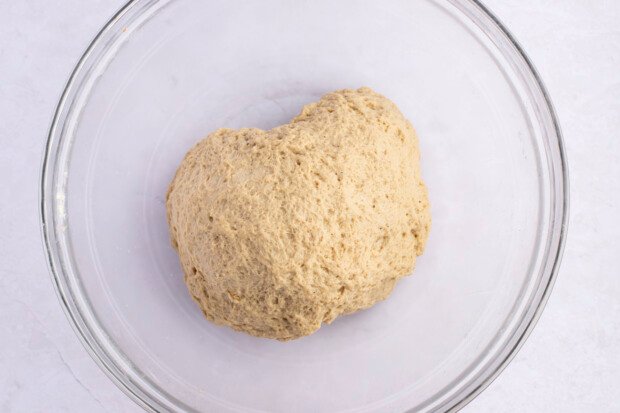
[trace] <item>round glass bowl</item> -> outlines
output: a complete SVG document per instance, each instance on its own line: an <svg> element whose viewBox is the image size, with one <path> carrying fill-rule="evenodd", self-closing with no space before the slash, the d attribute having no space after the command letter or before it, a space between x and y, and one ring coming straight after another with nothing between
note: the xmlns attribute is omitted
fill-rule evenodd
<svg viewBox="0 0 620 413"><path fill-rule="evenodd" d="M566 229L567 207L567 173L560 133L548 96L527 58L503 27L481 4L470 0L315 0L311 1L139 0L130 2L106 25L79 61L59 104L47 145L42 178L42 226L51 269L63 305L80 339L105 372L140 405L152 411L282 412L377 412L458 410L484 388L512 358L539 316L557 272ZM177 257L170 245L164 207L165 191L183 155L195 142L218 127L271 127L289 121L304 105L335 89L369 86L393 100L416 127L420 138L423 174L430 193L433 221L430 239L413 275L400 281L390 298L367 310L341 318L311 336L285 343L251 337L207 322L186 291Z"/></svg>

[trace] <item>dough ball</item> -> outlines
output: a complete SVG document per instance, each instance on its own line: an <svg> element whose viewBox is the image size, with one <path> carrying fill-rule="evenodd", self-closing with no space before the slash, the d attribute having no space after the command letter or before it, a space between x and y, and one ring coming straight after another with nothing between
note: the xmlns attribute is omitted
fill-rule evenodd
<svg viewBox="0 0 620 413"><path fill-rule="evenodd" d="M303 108L302 112L289 123L267 131L251 128L235 130L219 129L194 146L184 158L169 188L166 203L172 242L178 252L189 291L209 320L256 336L287 340L310 334L339 316L369 307L388 296L398 279L412 272L416 257L423 252L431 221L427 191L420 175L418 142L414 129L391 101L367 88L330 93Z"/></svg>

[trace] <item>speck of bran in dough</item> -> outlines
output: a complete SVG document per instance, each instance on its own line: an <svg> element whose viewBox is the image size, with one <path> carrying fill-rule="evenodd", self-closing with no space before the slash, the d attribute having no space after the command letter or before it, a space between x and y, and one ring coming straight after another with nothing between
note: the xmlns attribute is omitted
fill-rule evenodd
<svg viewBox="0 0 620 413"><path fill-rule="evenodd" d="M209 320L256 336L287 340L309 335L338 316L369 307L388 296L398 280L412 271L416 257L423 253L431 222L427 191L420 174L418 140L414 129L391 101L368 88L335 91L308 105L289 123L267 131L253 128L217 130L195 145L184 158L169 188L166 203L172 242L179 255L189 292Z"/></svg>

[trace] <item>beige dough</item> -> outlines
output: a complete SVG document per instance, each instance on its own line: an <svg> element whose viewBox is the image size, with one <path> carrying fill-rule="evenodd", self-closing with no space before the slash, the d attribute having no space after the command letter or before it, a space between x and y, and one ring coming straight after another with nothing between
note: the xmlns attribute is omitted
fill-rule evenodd
<svg viewBox="0 0 620 413"><path fill-rule="evenodd" d="M287 340L310 334L339 316L369 307L388 296L397 280L411 272L417 256L423 253L431 222L427 192L420 173L418 143L414 129L391 101L367 88L333 92L304 107L301 113L288 124L266 131L258 129L219 129L193 147L182 162L169 188L166 202L172 242L178 252L189 291L209 320L256 336Z"/></svg>

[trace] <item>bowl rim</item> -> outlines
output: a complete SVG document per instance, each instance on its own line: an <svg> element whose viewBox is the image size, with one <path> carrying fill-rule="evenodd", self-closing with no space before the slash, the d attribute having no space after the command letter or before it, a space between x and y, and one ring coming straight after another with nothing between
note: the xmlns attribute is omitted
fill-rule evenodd
<svg viewBox="0 0 620 413"><path fill-rule="evenodd" d="M74 291L65 273L63 258L57 248L57 228L54 208L57 150L63 138L64 124L73 106L72 99L80 89L81 83L90 73L83 73L89 62L97 52L106 47L104 40L118 30L123 18L166 0L129 0L115 13L95 36L77 62L64 88L53 116L46 142L40 169L39 218L44 251L54 287L62 308L78 338L91 357L116 386L146 411L173 411L179 404L173 404L159 392L153 395L153 384L135 381L125 373L131 362L120 363L111 356L98 340L92 330L93 326L85 318L76 304ZM538 296L538 301L528 317L524 317L515 329L515 335L504 349L508 351L499 362L500 352L489 363L496 361L495 366L464 385L452 398L432 407L432 411L458 411L488 387L514 358L534 328L543 311L557 277L566 241L569 212L569 185L568 166L563 139L558 119L547 89L530 59L518 42L505 26L480 0L445 0L471 19L478 18L486 19L515 52L517 57L522 61L543 101L545 111L552 126L554 134L554 142L557 158L552 164L555 170L550 173L558 180L554 189L562 195L553 199L551 209L553 213L550 235L554 244L545 257L546 261L553 261L543 269L547 276L547 282L538 286L531 296ZM189 406L183 406L183 410L192 411ZM490 38L490 33L483 28Z"/></svg>

